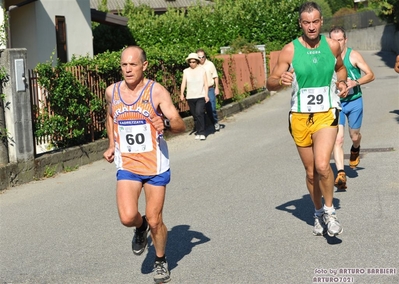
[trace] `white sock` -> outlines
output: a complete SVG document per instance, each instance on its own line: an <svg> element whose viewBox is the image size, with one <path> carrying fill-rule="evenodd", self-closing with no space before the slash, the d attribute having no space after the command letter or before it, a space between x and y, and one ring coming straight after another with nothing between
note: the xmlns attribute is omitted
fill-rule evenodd
<svg viewBox="0 0 399 284"><path fill-rule="evenodd" d="M324 212L324 208L323 207L317 210L315 208L315 216L319 216L318 217L322 216Z"/></svg>
<svg viewBox="0 0 399 284"><path fill-rule="evenodd" d="M329 207L325 205L323 207L325 212L329 214L331 214L335 213L335 209L334 206L330 207Z"/></svg>

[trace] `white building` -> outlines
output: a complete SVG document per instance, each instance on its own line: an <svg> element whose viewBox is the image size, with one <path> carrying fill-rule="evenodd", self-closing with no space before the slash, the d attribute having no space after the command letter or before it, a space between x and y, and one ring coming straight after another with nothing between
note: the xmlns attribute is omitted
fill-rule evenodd
<svg viewBox="0 0 399 284"><path fill-rule="evenodd" d="M0 25L6 21L9 27L9 37L7 43L8 48L27 48L27 68L32 69L39 63L43 63L50 60L50 56L54 59L59 58L61 62L65 62L70 61L73 55L80 56L93 56L93 45L91 24L92 20L104 23L108 23L126 25L127 19L119 16L103 13L90 8L90 0L0 0L0 7L5 12L0 15ZM0 48L5 48L3 44Z"/></svg>

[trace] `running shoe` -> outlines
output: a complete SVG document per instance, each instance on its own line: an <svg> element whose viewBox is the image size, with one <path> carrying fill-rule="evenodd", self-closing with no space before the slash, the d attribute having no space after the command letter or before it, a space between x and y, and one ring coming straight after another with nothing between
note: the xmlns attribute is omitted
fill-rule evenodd
<svg viewBox="0 0 399 284"><path fill-rule="evenodd" d="M360 151L355 152L351 151L349 163L349 166L352 168L356 168L360 162L360 154L359 156Z"/></svg>
<svg viewBox="0 0 399 284"><path fill-rule="evenodd" d="M326 230L326 227L323 219L323 215L320 216L314 215L314 224L313 235L317 236L321 236L325 234Z"/></svg>
<svg viewBox="0 0 399 284"><path fill-rule="evenodd" d="M200 140L200 135L195 135L195 140Z"/></svg>
<svg viewBox="0 0 399 284"><path fill-rule="evenodd" d="M155 261L154 266L153 272L154 274L154 282L158 284L159 283L166 283L170 281L171 280L170 276L170 272L168 268L168 264L167 261Z"/></svg>
<svg viewBox="0 0 399 284"><path fill-rule="evenodd" d="M330 237L332 237L340 234L343 232L343 228L337 219L335 212L331 214L325 213L324 212L323 218L325 225L326 223L327 228L327 232Z"/></svg>
<svg viewBox="0 0 399 284"><path fill-rule="evenodd" d="M336 179L335 178L335 182L334 184L338 189L343 190L347 188L346 183L347 180L345 172L339 172Z"/></svg>
<svg viewBox="0 0 399 284"><path fill-rule="evenodd" d="M134 254L137 255L141 255L144 251L147 246L148 242L147 237L148 239L148 233L150 229L147 223L147 227L145 230L141 231L136 228L135 231L135 233L132 240L132 249ZM143 220L145 217L146 216L143 216Z"/></svg>
<svg viewBox="0 0 399 284"><path fill-rule="evenodd" d="M200 140L206 140L206 136L204 135L200 135Z"/></svg>
<svg viewBox="0 0 399 284"><path fill-rule="evenodd" d="M216 124L214 124L215 131L219 131L220 130L220 126L217 122Z"/></svg>

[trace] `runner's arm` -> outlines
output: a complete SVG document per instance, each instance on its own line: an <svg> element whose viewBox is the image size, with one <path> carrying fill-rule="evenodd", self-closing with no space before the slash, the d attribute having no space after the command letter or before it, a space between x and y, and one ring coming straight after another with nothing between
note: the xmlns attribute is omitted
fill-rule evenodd
<svg viewBox="0 0 399 284"><path fill-rule="evenodd" d="M336 41L329 38L327 38L328 43L332 52L336 58L336 61L335 70L337 78L336 85L338 90L340 91L338 95L341 99L346 97L348 93L347 74L347 70L343 63L343 61L341 55L341 49L340 44Z"/></svg>
<svg viewBox="0 0 399 284"><path fill-rule="evenodd" d="M360 77L355 83L359 85L367 84L375 79L374 73L365 61L361 54L359 52L352 50L351 55L350 53L351 58L351 62L355 63L353 65L359 68L364 74L364 76Z"/></svg>
<svg viewBox="0 0 399 284"><path fill-rule="evenodd" d="M114 132L113 128L114 126L113 121L112 108L112 96L113 84L106 89L105 97L106 99L106 128L107 136L109 140L109 146L107 150L105 151L103 155L105 159L109 162L113 162L114 158L115 147L114 136Z"/></svg>
<svg viewBox="0 0 399 284"><path fill-rule="evenodd" d="M156 105L158 105L164 116L169 120L170 124L169 132L177 133L184 132L186 128L185 124L181 117L176 108L173 104L170 94L161 84L157 83L154 87L154 92L156 95Z"/></svg>
<svg viewBox="0 0 399 284"><path fill-rule="evenodd" d="M399 72L399 55L397 55L395 64L394 69L398 74Z"/></svg>
<svg viewBox="0 0 399 284"><path fill-rule="evenodd" d="M273 69L271 74L267 80L266 86L269 91L277 91L285 86L290 86L293 80L293 70L288 71L289 68L292 61L294 49L293 51L293 44L289 43L282 49L278 57L277 64Z"/></svg>

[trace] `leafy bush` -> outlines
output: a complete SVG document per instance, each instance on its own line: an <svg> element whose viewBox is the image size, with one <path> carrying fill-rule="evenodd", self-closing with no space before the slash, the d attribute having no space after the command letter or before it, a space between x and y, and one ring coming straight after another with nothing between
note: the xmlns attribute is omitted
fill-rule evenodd
<svg viewBox="0 0 399 284"><path fill-rule="evenodd" d="M353 8L354 2L353 0L327 0L328 3L331 10L333 14L335 13L342 8Z"/></svg>
<svg viewBox="0 0 399 284"><path fill-rule="evenodd" d="M215 0L212 5L193 5L186 10L169 8L166 13L161 15L156 15L150 7L143 5L136 7L131 2L127 2L121 14L129 19L128 26L136 43L146 49L153 47L159 49L172 49L179 50L185 55L200 47L209 49L212 54L218 53L221 47L231 45L235 40L242 38L249 42L274 46L281 47L299 35L298 20L298 6L304 1L300 0L282 0L278 1L266 0Z"/></svg>
<svg viewBox="0 0 399 284"><path fill-rule="evenodd" d="M314 0L314 2L318 4L320 6L322 13L323 18L328 18L332 17L332 13L331 9L329 5L326 1L327 0Z"/></svg>
<svg viewBox="0 0 399 284"><path fill-rule="evenodd" d="M356 14L356 11L352 8L342 8L338 10L334 15L334 17L338 17L347 15Z"/></svg>
<svg viewBox="0 0 399 284"><path fill-rule="evenodd" d="M370 4L371 7L377 10L377 13L380 18L389 23L393 23L398 31L399 29L399 4L398 0L369 0Z"/></svg>
<svg viewBox="0 0 399 284"><path fill-rule="evenodd" d="M132 36L132 35L127 27L117 26L112 26L101 24L92 29L93 35L93 50L94 54L97 54L109 51L116 51L121 50L124 46L129 45L134 45L136 44Z"/></svg>
<svg viewBox="0 0 399 284"><path fill-rule="evenodd" d="M185 59L188 54L202 47L220 72L222 62L213 57L220 52L220 47L229 46L237 52L252 52L256 44L265 44L267 52L280 49L288 42L300 35L301 31L298 26L298 8L303 0L216 0L210 5L193 5L186 10L180 9L168 9L165 14L156 15L150 7L144 5L134 6L133 2L127 0L121 14L129 19L127 28L116 29L93 23L93 30L95 54L94 58L84 57L74 58L67 64L58 63L54 69L50 63L38 65L39 83L48 90L48 102L55 113L42 112L38 113L35 136L51 135L54 144L61 146L80 143L88 134L87 125L91 123L93 115L100 117L105 105L103 97L95 96L84 81L77 79L65 69L74 66L82 66L83 73L91 72L96 75L100 86L100 93L105 91L106 86L121 79L120 66L121 48L131 44L137 44L146 50L149 67L144 75L163 84L172 95L172 99L177 105L182 72L187 66ZM100 10L106 11L106 0L102 0ZM241 94L235 94L238 99Z"/></svg>
<svg viewBox="0 0 399 284"><path fill-rule="evenodd" d="M230 48L225 52L228 54L251 53L254 52L259 52L259 50L254 43L251 43L241 37L239 37L231 43Z"/></svg>
<svg viewBox="0 0 399 284"><path fill-rule="evenodd" d="M3 143L5 146L11 137L9 137L7 129L5 128L4 109L8 107L9 102L5 102L5 94L3 93L3 89L9 81L10 79L9 73L8 75L4 66L0 66L0 111L3 113L0 113L0 143ZM1 55L1 50L0 52L0 57Z"/></svg>
<svg viewBox="0 0 399 284"><path fill-rule="evenodd" d="M36 109L35 136L50 136L52 143L56 148L77 145L86 142L86 136L89 131L87 127L92 121L93 112L103 112L103 103L90 92L89 88L77 80L77 78L70 72L66 70L67 66L58 61L54 68L51 62L40 64L36 67L39 84L47 90L47 95L45 103L46 107ZM51 106L51 114L49 111L48 105Z"/></svg>

